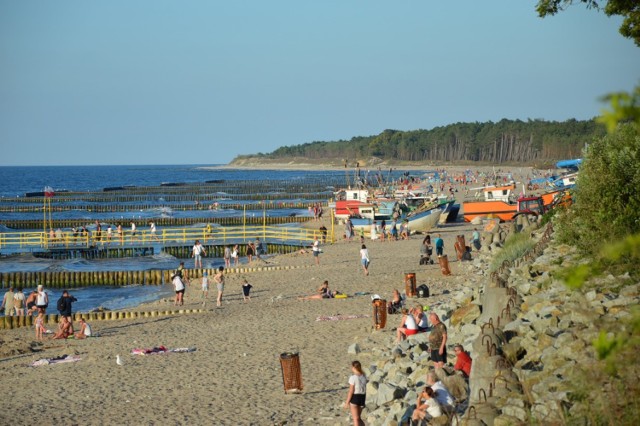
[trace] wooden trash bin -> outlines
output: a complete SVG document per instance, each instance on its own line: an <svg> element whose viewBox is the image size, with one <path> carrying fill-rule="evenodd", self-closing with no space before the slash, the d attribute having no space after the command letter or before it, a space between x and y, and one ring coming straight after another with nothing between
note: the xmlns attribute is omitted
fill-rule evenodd
<svg viewBox="0 0 640 426"><path fill-rule="evenodd" d="M451 275L451 272L449 268L449 264L447 255L443 255L438 257L438 261L443 275L447 276Z"/></svg>
<svg viewBox="0 0 640 426"><path fill-rule="evenodd" d="M298 393L302 392L303 388L299 356L299 353L290 353L287 352L280 354L280 363L282 372L284 388L285 393Z"/></svg>
<svg viewBox="0 0 640 426"><path fill-rule="evenodd" d="M372 314L374 326L376 330L382 329L386 326L387 312L387 304L386 300L382 299L375 299L372 304L373 306L373 316Z"/></svg>
<svg viewBox="0 0 640 426"><path fill-rule="evenodd" d="M416 274L414 273L405 273L405 293L407 297L416 297L417 295L416 282Z"/></svg>

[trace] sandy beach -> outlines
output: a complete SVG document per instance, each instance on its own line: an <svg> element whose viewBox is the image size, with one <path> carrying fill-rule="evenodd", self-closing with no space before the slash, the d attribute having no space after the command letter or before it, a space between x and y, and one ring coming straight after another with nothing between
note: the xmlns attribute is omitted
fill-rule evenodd
<svg viewBox="0 0 640 426"><path fill-rule="evenodd" d="M432 306L464 284L467 268L455 261L453 246L455 235L464 234L469 240L472 226L460 222L444 226L433 232L442 234L451 263L452 276L443 278L438 265L419 266L421 235L408 240L393 242L366 241L371 257L370 276L364 276L359 260L360 242L340 242L324 246L318 267L311 254L278 255L267 259L270 265L301 266L296 269L228 275L222 309L215 307L215 290L211 291L203 313L153 318L93 322L93 329L102 336L85 340L47 340L41 345L35 343L33 328L6 330L0 334L0 371L11 391L10 403L6 397L0 420L4 424L60 424L256 424L349 424L349 414L342 406L347 390L350 362L357 357L365 367L376 361L365 350L392 341L399 317L390 315L386 330L372 331L370 295L355 296L356 292L375 293L389 299L393 288L404 289L404 272L416 272L418 285L427 283L433 296L419 301ZM301 394L284 394L279 355L287 351L299 352L304 388ZM313 294L325 278L331 287L349 295L346 299L299 301L297 296ZM170 348L195 347L195 352L140 356L130 355L133 348L149 348L160 345ZM30 363L38 359L56 357L64 354L80 356L80 362L30 367ZM202 307L201 291L196 284L187 289L184 309ZM251 301L243 304L241 290L243 276L253 285ZM337 315L368 315L364 318L332 321L317 321L317 317ZM172 301L162 300L138 309L172 309ZM348 346L359 342L365 351L355 356L347 353ZM115 365L118 353L126 365ZM307 226L321 226L317 221Z"/></svg>

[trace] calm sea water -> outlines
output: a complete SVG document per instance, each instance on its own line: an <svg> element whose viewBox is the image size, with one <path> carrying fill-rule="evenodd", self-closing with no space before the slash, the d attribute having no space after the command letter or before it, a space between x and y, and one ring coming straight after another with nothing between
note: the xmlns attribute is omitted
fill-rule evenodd
<svg viewBox="0 0 640 426"><path fill-rule="evenodd" d="M183 183L194 183L215 180L303 180L313 178L334 181L346 176L344 171L238 170L200 165L158 165L154 166L54 166L32 167L0 167L0 197L11 198L22 196L26 193L42 191L46 185L56 190L93 191L116 186L156 186L166 182ZM161 252L155 256L118 259L86 260L82 259L64 260L39 259L29 254L0 258L0 272L54 270L84 271L93 270L126 270L171 269L178 267L179 259ZM86 311L102 306L112 309L119 309L158 299L173 294L170 285L160 286L131 286L114 288L92 287L71 291L79 299L73 308L78 311ZM27 213L0 213L0 230L8 230L1 225L3 219L39 219L39 214ZM124 212L117 215L127 218L135 216L146 217L157 217L168 212L150 211L140 212ZM81 212L72 216L95 220L113 216L113 214L89 214ZM204 258L203 267L215 267L223 263L220 259ZM54 303L59 296L60 290L50 290L50 298ZM226 211L219 213L226 215L242 214L242 211ZM168 213L177 216L194 213L177 211ZM60 212L61 218L74 213ZM306 211L293 211L297 214L306 214Z"/></svg>

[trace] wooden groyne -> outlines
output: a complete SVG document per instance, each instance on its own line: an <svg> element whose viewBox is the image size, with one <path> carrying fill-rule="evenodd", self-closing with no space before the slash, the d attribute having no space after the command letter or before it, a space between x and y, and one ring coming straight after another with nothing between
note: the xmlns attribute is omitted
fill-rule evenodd
<svg viewBox="0 0 640 426"><path fill-rule="evenodd" d="M265 223L268 225L292 223L303 223L313 219L312 217L302 216L265 217L261 216L231 217L220 217L198 218L194 217L174 218L168 217L137 219L124 219L120 218L100 219L100 223L121 224L126 228L132 220L140 230L148 226L148 222L153 222L159 227L179 227L205 223L211 223L223 226L262 225ZM16 229L33 229L42 230L42 220L5 220L0 223L9 228ZM86 226L92 225L95 221L84 219L53 219L52 224L53 228L68 228ZM104 227L102 231L104 235L106 231Z"/></svg>
<svg viewBox="0 0 640 426"><path fill-rule="evenodd" d="M0 273L0 282L3 288L13 287L18 288L34 288L41 283L45 288L54 288L65 289L95 286L157 285L163 285L171 282L173 270L148 270L126 271L46 271L24 272L6 272ZM270 266L260 261L254 261L252 265L246 265L225 269L226 274L240 274L256 272L297 269L289 266ZM214 276L216 268L204 268L202 269L187 269L189 278L201 278L206 271L209 276Z"/></svg>
<svg viewBox="0 0 640 426"><path fill-rule="evenodd" d="M128 204L124 205L111 203L105 204L79 205L55 203L46 209L53 212L74 211L83 211L96 213L140 211L143 210L157 210L170 209L174 211L210 211L210 204L196 204L192 203L188 204ZM212 212L232 209L241 211L245 209L248 211L276 210L281 209L306 209L314 204L314 200L304 202L281 202L249 203L244 204L240 203L226 203L220 204ZM44 209L40 203L32 205L0 205L0 213L40 213ZM327 208L327 200L317 200L322 204L323 208Z"/></svg>
<svg viewBox="0 0 640 426"><path fill-rule="evenodd" d="M206 309L176 309L172 310L133 311L107 311L84 313L74 313L74 321L78 321L84 319L89 322L108 320L118 320L148 318L175 315L192 314L206 312ZM13 316L0 318L0 329L12 329L28 327L32 327L35 323L37 317L30 315L26 316ZM48 314L43 316L43 321L45 325L56 326L61 318L58 314Z"/></svg>

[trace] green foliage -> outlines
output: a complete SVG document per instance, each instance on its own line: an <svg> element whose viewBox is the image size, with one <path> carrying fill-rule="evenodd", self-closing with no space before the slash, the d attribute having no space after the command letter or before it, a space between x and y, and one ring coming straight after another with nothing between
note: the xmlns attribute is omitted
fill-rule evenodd
<svg viewBox="0 0 640 426"><path fill-rule="evenodd" d="M523 256L528 251L534 247L535 243L526 232L511 234L506 240L502 249L493 256L491 263L489 266L489 273L493 272L499 268L505 260L511 262Z"/></svg>
<svg viewBox="0 0 640 426"><path fill-rule="evenodd" d="M580 121L573 119L562 122L552 122L540 120L521 121L504 119L496 123L458 123L426 130L401 131L388 129L377 135L330 142L314 142L291 146L281 147L269 154L265 154L266 158L281 159L300 158L347 161L351 166L357 161L368 161L372 156L385 160L412 161L451 161L470 162L475 161L496 163L511 162L552 162L565 158L574 158L594 136L601 136L605 134L604 126L594 120Z"/></svg>
<svg viewBox="0 0 640 426"><path fill-rule="evenodd" d="M590 278L595 274L593 265L582 264L568 269L564 273L562 277L565 281L565 285L570 288L576 290L582 288L586 280Z"/></svg>
<svg viewBox="0 0 640 426"><path fill-rule="evenodd" d="M599 6L604 2L593 0L539 0L536 9L540 17L545 17L548 15L554 15L563 10L568 6L576 2L585 4L587 8L602 9L607 16L621 16L624 18L619 31L624 37L632 39L640 47L640 2L632 0L607 0L603 9Z"/></svg>
<svg viewBox="0 0 640 426"><path fill-rule="evenodd" d="M603 98L604 101L608 101L611 106L611 110L602 110L602 116L596 120L605 125L609 134L614 132L619 123L632 122L640 125L640 86L637 86L633 93L619 92L610 94Z"/></svg>
<svg viewBox="0 0 640 426"><path fill-rule="evenodd" d="M573 197L573 207L559 218L560 239L570 244L574 244L584 253L594 254L598 252L603 243L622 241L628 235L640 232L640 157L640 127L634 124L623 124L613 133L594 141L588 149L578 177L577 184Z"/></svg>
<svg viewBox="0 0 640 426"><path fill-rule="evenodd" d="M592 343L596 351L599 360L605 359L612 354L615 349L620 346L622 342L621 342L620 338L616 338L615 336L609 336L605 331L601 331L597 339L594 339Z"/></svg>

